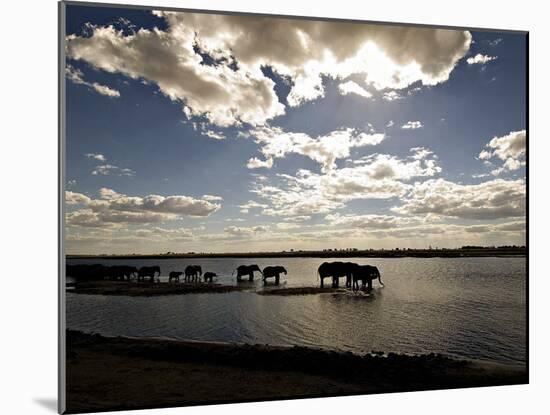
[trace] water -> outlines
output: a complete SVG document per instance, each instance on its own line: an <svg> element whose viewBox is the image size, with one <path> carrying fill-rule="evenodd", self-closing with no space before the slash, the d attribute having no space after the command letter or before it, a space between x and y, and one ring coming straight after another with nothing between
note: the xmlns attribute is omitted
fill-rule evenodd
<svg viewBox="0 0 550 415"><path fill-rule="evenodd" d="M404 353L442 353L456 357L517 364L526 361L526 258L520 258L351 258L344 261L376 265L380 270L385 288L375 281L373 294L368 299L346 294L327 294L283 297L257 295L253 291L264 289L258 275L248 291L223 294L201 294L155 297L98 296L67 294L67 328L110 335L145 336L165 336L182 339L309 346L363 353L373 350ZM142 265L160 265L164 282L171 270L183 270L187 264L200 264L203 270L216 272L219 276L218 283L237 284L230 272L241 264L284 265L289 273L283 277L281 287L318 286L317 267L324 261L339 260L314 258L239 259L224 258L220 259L91 260L70 260L69 263L90 263Z"/></svg>

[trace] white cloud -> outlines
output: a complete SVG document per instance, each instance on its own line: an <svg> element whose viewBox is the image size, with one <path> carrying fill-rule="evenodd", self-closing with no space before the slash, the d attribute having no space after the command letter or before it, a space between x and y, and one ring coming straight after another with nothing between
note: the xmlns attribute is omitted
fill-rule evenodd
<svg viewBox="0 0 550 415"><path fill-rule="evenodd" d="M266 208L268 206L267 204L259 203L255 201L251 200L250 199L247 203L240 205L239 206L241 213L248 213L250 209L262 208Z"/></svg>
<svg viewBox="0 0 550 415"><path fill-rule="evenodd" d="M212 195L206 194L202 196L202 199L209 201L223 201L223 197L215 195Z"/></svg>
<svg viewBox="0 0 550 415"><path fill-rule="evenodd" d="M403 205L392 209L396 213L418 215L433 214L450 217L475 220L519 217L525 215L526 195L526 186L523 180L508 181L500 179L492 180L475 185L463 185L440 179L433 179L420 183L415 183L411 190L403 200Z"/></svg>
<svg viewBox="0 0 550 415"><path fill-rule="evenodd" d="M261 168L265 168L270 169L273 165L273 158L270 157L265 160L261 160L257 157L253 157L248 160L247 164L247 168L252 169Z"/></svg>
<svg viewBox="0 0 550 415"><path fill-rule="evenodd" d="M410 218L387 215L369 214L371 215L348 215L332 214L325 217L330 225L346 226L350 226L354 228L361 228L370 230L391 229L409 225L420 222L418 220Z"/></svg>
<svg viewBox="0 0 550 415"><path fill-rule="evenodd" d="M456 64L468 51L472 38L468 31L287 19L272 17L217 15L182 12L154 12L158 16L166 19L168 27L165 31L156 28L151 30L143 29L127 34L113 26L91 27L88 36L82 37L71 35L67 37L67 54L70 59L83 60L96 68L157 84L162 92L173 100L182 101L187 116L203 116L218 126L237 125L244 122L254 125L261 125L286 111L274 92L274 83L262 73L261 67L271 66L275 72L288 78L293 86L286 100L292 106L324 96L322 76L328 76L334 79L344 79L353 74L364 74L366 83L377 89L401 89L417 82L427 85L434 85L446 81ZM195 51L197 47L210 56L215 64L205 64L200 54Z"/></svg>
<svg viewBox="0 0 550 415"><path fill-rule="evenodd" d="M404 129L418 129L423 128L423 124L419 121L408 121L408 122L402 125L401 128Z"/></svg>
<svg viewBox="0 0 550 415"><path fill-rule="evenodd" d="M110 97L120 97L120 91L116 90L105 85L100 84L96 82L91 83L84 80L82 71L76 68L71 65L67 65L66 70L66 77L71 81L76 84L84 85L91 88L102 95Z"/></svg>
<svg viewBox="0 0 550 415"><path fill-rule="evenodd" d="M386 125L387 128L389 128L393 126L394 125L394 121L392 120L390 120Z"/></svg>
<svg viewBox="0 0 550 415"><path fill-rule="evenodd" d="M496 176L504 172L517 170L525 165L526 145L527 138L525 129L519 131L514 131L504 136L492 138L484 150L481 151L478 157L481 160L488 162L492 159L500 160L503 162L502 166L492 170L491 173Z"/></svg>
<svg viewBox="0 0 550 415"><path fill-rule="evenodd" d="M337 159L349 157L351 148L377 145L385 138L384 134L376 133L372 134L362 133L350 128L334 131L326 135L313 138L304 133L285 132L277 127L265 127L252 130L251 134L261 146L260 150L267 159L263 162L256 158L248 160L248 168L271 167L273 163L273 158L281 158L290 153L294 153L304 155L321 164L322 170L326 172L335 168Z"/></svg>
<svg viewBox="0 0 550 415"><path fill-rule="evenodd" d="M109 87L105 85L100 84L96 82L95 82L91 84L91 86L94 90L102 95L104 95L110 97L120 97L120 93L119 91Z"/></svg>
<svg viewBox="0 0 550 415"><path fill-rule="evenodd" d="M193 238L194 235L191 229L183 228L168 229L157 227L153 227L148 229L140 229L134 232L134 235L141 238L145 238L148 240L155 239L157 240L170 241L187 240Z"/></svg>
<svg viewBox="0 0 550 415"><path fill-rule="evenodd" d="M485 55L478 53L473 57L469 57L467 60L468 65L479 64L485 64L489 62L498 59L496 58L498 57L494 56Z"/></svg>
<svg viewBox="0 0 550 415"><path fill-rule="evenodd" d="M382 97L382 98L387 101L394 101L402 99L404 97L395 91L387 91L386 93L385 91Z"/></svg>
<svg viewBox="0 0 550 415"><path fill-rule="evenodd" d="M89 197L83 194L75 192L70 191L66 191L65 194L65 199L67 204L69 205L88 204L91 200Z"/></svg>
<svg viewBox="0 0 550 415"><path fill-rule="evenodd" d="M299 224L291 222L279 222L281 223L277 223L276 226L279 229L284 230L288 230L297 229L301 227Z"/></svg>
<svg viewBox="0 0 550 415"><path fill-rule="evenodd" d="M85 154L85 156L90 159L96 160L102 162L106 162L106 158L103 154L95 153L89 153Z"/></svg>
<svg viewBox="0 0 550 415"><path fill-rule="evenodd" d="M120 167L108 164L99 165L94 168L91 173L93 175L107 175L130 176L135 176L135 171L131 169L127 168L120 168Z"/></svg>
<svg viewBox="0 0 550 415"><path fill-rule="evenodd" d="M366 98L371 98L372 94L356 83L352 81L347 81L347 82L339 84L338 87L339 90L342 95L345 95L353 93Z"/></svg>
<svg viewBox="0 0 550 415"><path fill-rule="evenodd" d="M264 226L242 227L232 226L224 228L224 232L234 237L245 237L253 235L259 233L264 233L268 231L268 228Z"/></svg>
<svg viewBox="0 0 550 415"><path fill-rule="evenodd" d="M268 207L263 208L262 213L266 215L282 216L286 217L309 216L314 214L327 213L343 207L348 201L362 199L387 199L404 196L412 186L406 182L416 177L429 177L438 174L441 170L434 156L429 151L424 153L425 149L419 148L413 150L413 155L405 159L400 159L394 156L383 154L374 154L355 161L355 166L331 170L324 174L317 174L307 170L299 170L295 176L278 174L280 183L276 184L256 183L252 191L265 200Z"/></svg>
<svg viewBox="0 0 550 415"><path fill-rule="evenodd" d="M74 205L83 205L82 209L68 213L66 223L70 226L93 227L113 227L119 224L140 223L155 223L175 220L185 216L202 217L208 216L217 211L222 206L204 199L197 199L187 196L168 196L150 195L143 197L120 194L111 189L103 188L99 191L100 199L92 199L82 194L71 192L66 192L67 203Z"/></svg>
<svg viewBox="0 0 550 415"><path fill-rule="evenodd" d="M222 140L226 138L225 135L219 132L216 132L212 130L207 130L203 132L203 135L205 135L211 138L219 140Z"/></svg>

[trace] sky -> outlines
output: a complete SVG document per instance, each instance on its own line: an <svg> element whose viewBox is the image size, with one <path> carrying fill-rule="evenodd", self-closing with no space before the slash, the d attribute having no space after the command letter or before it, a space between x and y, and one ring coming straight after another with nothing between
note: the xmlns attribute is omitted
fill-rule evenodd
<svg viewBox="0 0 550 415"><path fill-rule="evenodd" d="M239 252L311 249L376 249L511 245L525 245L526 185L526 39L523 34L498 31L475 31L247 16L238 16L67 5L66 24L66 249L68 254L107 254L184 252Z"/></svg>

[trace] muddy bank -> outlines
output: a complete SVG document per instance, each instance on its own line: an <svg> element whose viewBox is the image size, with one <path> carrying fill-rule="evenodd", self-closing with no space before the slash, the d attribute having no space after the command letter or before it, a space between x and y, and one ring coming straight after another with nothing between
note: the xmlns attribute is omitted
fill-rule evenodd
<svg viewBox="0 0 550 415"><path fill-rule="evenodd" d="M139 282L103 281L89 281L85 282L76 282L67 287L69 292L77 294L104 295L146 296L178 295L187 294L214 293L225 293L247 289L247 287L223 285L214 283L161 283Z"/></svg>
<svg viewBox="0 0 550 415"><path fill-rule="evenodd" d="M113 338L67 331L67 412L88 412L106 410L146 408L305 397L312 397L449 388L515 384L527 382L526 368L454 360L440 355L409 356L392 354L383 357L373 354L361 356L355 354L320 350L302 347L283 347L183 341L155 338Z"/></svg>

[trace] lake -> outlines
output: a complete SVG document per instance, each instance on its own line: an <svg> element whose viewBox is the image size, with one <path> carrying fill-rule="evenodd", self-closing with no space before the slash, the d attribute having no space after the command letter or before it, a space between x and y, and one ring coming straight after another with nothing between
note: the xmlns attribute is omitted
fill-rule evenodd
<svg viewBox="0 0 550 415"><path fill-rule="evenodd" d="M182 271L189 264L201 265L203 271L213 271L219 275L218 283L238 284L231 273L240 264L258 264L262 269L268 265L283 265L288 271L280 287L319 286L316 269L323 261L348 261L378 266L384 286L375 281L372 295L368 297L346 293L297 296L265 296L254 294L256 290L271 289L271 285L264 287L258 273L248 291L219 294L201 294L147 297L104 296L67 294L67 328L110 335L143 336L161 336L183 339L318 347L360 353L379 351L413 354L426 353L442 353L456 357L513 364L526 363L526 258L485 258L283 258L239 259L229 258L171 259L69 259L68 264L100 263L105 265L124 264L137 266L160 265L162 273L161 281L167 281L169 271Z"/></svg>

